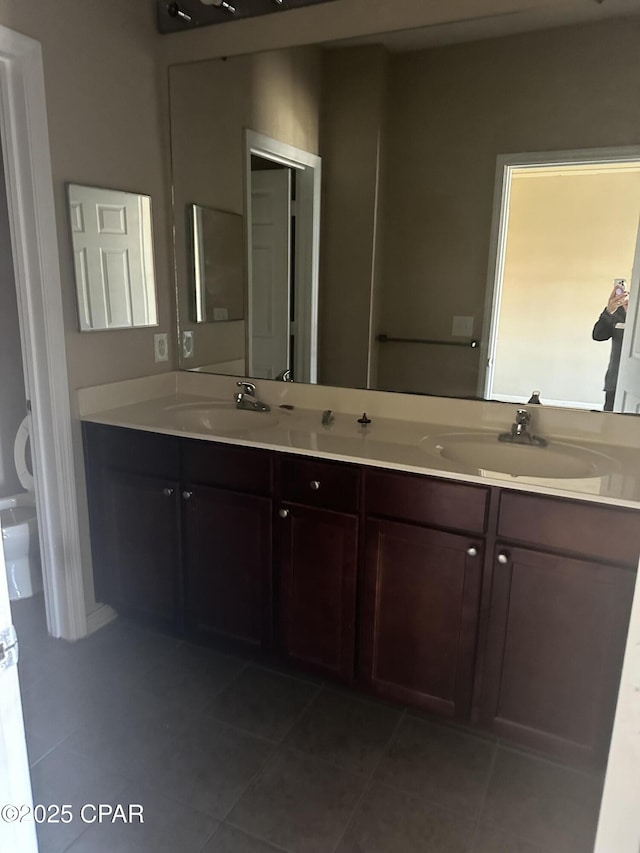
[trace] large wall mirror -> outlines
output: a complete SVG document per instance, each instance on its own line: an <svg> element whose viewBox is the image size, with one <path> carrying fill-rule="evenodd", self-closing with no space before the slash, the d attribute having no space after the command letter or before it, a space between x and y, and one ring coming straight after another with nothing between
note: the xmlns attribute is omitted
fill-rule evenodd
<svg viewBox="0 0 640 853"><path fill-rule="evenodd" d="M149 196L124 191L72 184L67 185L68 198L68 211L73 255L80 330L84 332L158 325L157 303L152 231L151 200Z"/></svg>
<svg viewBox="0 0 640 853"><path fill-rule="evenodd" d="M296 381L457 397L526 401L535 388L547 404L602 410L612 340L594 341L592 331L611 294L614 279L625 279L634 303L634 269L640 212L640 59L636 48L640 19L631 17L435 47L421 47L418 33L360 44L320 45L172 66L169 79L179 332L194 332L193 355L181 360L181 368L273 377L289 369ZM244 268L248 317L224 323L193 323L190 249L185 212L191 203L226 210L246 217ZM252 134L315 156L321 161L320 236L305 252L317 261L317 307L310 370L296 345L308 332L296 314L298 236L306 224L299 205L300 172L283 158L250 150ZM273 291L263 287L264 267L273 276L273 262L256 263L267 207L249 202L248 187L258 194L280 186L286 210L281 249L284 297L278 310L282 340L267 369L252 358L251 324L273 328L277 327Z"/></svg>

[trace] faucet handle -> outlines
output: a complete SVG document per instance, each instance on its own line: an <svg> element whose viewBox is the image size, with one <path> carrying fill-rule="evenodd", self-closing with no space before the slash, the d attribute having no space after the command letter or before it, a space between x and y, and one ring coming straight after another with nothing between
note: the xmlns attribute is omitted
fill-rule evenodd
<svg viewBox="0 0 640 853"><path fill-rule="evenodd" d="M243 389L243 393L250 396L255 396L256 386L252 383L244 381L237 381L236 386Z"/></svg>
<svg viewBox="0 0 640 853"><path fill-rule="evenodd" d="M515 422L519 425L528 425L531 420L531 416L529 412L525 409L519 408L516 412Z"/></svg>

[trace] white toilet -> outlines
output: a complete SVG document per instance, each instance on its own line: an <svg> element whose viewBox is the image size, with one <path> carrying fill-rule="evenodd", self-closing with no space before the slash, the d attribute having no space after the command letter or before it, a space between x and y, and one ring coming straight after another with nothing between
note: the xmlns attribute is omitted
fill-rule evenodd
<svg viewBox="0 0 640 853"><path fill-rule="evenodd" d="M14 460L18 478L26 492L0 499L0 520L10 599L16 600L30 597L42 589L40 557L33 475L29 470L27 463L27 448L29 440L29 416L26 416L19 427L14 444Z"/></svg>

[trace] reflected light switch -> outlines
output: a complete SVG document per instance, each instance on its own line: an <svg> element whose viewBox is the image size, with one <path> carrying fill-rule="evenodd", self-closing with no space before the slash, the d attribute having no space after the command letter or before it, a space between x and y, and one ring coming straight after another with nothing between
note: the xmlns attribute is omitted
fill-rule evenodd
<svg viewBox="0 0 640 853"><path fill-rule="evenodd" d="M194 357L194 348L193 331L183 331L182 336L182 357L185 359Z"/></svg>
<svg viewBox="0 0 640 853"><path fill-rule="evenodd" d="M452 326L452 337L460 337L471 338L473 335L473 330L474 320L473 316L455 316L454 314Z"/></svg>

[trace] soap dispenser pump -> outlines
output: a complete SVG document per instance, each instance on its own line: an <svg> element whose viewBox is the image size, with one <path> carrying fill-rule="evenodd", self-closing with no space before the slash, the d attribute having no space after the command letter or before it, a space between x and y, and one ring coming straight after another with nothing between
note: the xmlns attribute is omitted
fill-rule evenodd
<svg viewBox="0 0 640 853"><path fill-rule="evenodd" d="M528 400L528 404L541 404L540 395L540 391L538 390L533 390L530 399Z"/></svg>

